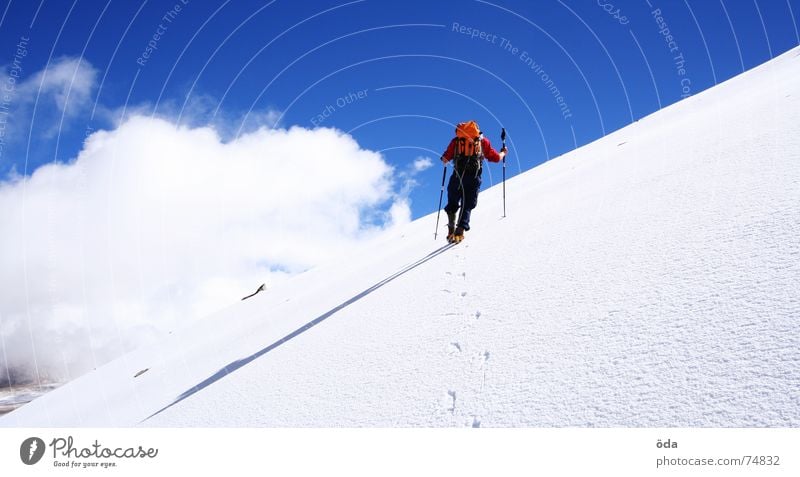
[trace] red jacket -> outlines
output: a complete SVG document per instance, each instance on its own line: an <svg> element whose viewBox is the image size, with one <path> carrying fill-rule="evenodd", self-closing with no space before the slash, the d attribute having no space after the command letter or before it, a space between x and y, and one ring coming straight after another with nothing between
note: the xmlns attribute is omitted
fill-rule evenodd
<svg viewBox="0 0 800 477"><path fill-rule="evenodd" d="M498 152L492 148L490 141L484 137L481 141L482 150L485 158L491 162L499 162L501 158ZM445 152L442 157L444 158L444 162L448 162L453 159L456 138L453 138L449 144Z"/></svg>

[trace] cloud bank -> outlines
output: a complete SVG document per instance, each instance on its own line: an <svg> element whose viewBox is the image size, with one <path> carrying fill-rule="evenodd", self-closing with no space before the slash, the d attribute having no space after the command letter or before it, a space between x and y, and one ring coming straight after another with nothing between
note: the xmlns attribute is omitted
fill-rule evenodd
<svg viewBox="0 0 800 477"><path fill-rule="evenodd" d="M16 177L0 185L0 286L4 291L0 307L0 383L68 380L170 330L179 323L197 319L252 292L260 283L279 280L344 252L383 228L411 220L406 198L394 191L393 170L378 153L361 149L352 137L332 129L258 129L226 142L212 127L180 127L165 119L135 116L110 131L98 131L88 138L81 153L70 164L47 164L28 177Z"/></svg>

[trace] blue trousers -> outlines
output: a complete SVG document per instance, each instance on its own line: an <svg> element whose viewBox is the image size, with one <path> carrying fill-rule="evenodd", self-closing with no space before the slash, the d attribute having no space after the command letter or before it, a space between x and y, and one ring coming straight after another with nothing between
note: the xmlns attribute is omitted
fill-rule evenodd
<svg viewBox="0 0 800 477"><path fill-rule="evenodd" d="M448 202L445 208L445 212L454 214L458 212L459 208L463 208L460 221L456 215L457 225L468 231L471 212L477 205L479 191L482 182L480 174L476 175L473 171L462 174L455 170L450 177L447 189Z"/></svg>

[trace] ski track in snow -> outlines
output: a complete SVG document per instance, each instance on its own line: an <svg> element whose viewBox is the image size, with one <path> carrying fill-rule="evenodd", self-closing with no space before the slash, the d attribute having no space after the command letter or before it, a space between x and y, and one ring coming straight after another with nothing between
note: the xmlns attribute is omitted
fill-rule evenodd
<svg viewBox="0 0 800 477"><path fill-rule="evenodd" d="M129 354L0 418L0 426L410 426L483 427L517 426L800 427L800 101L800 62L795 49L771 62L641 120L602 139L507 181L508 217L500 220L501 188L483 191L465 242L448 248L431 240L436 214L419 220L350 258L315 269L172 335L161 344Z"/></svg>

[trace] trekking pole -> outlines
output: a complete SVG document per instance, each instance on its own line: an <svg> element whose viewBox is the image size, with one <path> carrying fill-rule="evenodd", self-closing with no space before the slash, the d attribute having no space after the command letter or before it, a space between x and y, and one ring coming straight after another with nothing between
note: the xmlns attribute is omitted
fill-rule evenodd
<svg viewBox="0 0 800 477"><path fill-rule="evenodd" d="M506 160L507 150L506 153L503 157L503 218L507 217L506 216L506 199L505 188L506 166ZM505 143L506 133L504 128L502 128L501 135L502 144L502 148L505 149Z"/></svg>
<svg viewBox="0 0 800 477"><path fill-rule="evenodd" d="M434 239L436 240L438 236L438 230L440 215L442 204L443 195L445 187L446 169L447 165L444 163L443 170L443 174L439 202L437 216L436 227Z"/></svg>

